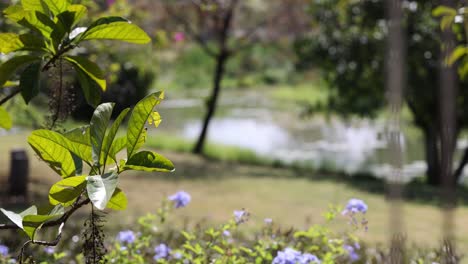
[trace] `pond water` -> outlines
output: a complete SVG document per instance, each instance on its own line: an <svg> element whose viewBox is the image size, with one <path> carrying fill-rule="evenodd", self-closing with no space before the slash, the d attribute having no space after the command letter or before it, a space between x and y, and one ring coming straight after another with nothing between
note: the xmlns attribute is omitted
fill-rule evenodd
<svg viewBox="0 0 468 264"><path fill-rule="evenodd" d="M370 172L379 177L389 177L392 172L392 168L389 164L391 160L388 149L388 142L385 135L385 121L363 119L343 120L339 118L319 116L311 118L304 118L300 116L301 108L295 105L282 106L265 98L263 93L252 91L241 91L225 90L222 94L215 118L210 123L208 138L210 142L241 147L255 151L259 155L272 159L276 159L289 163L296 162L320 168L334 169L351 173L360 172ZM201 130L204 100L200 99L173 99L169 98L160 105L159 110L164 120L159 129L167 133L175 134L187 139L195 140ZM402 139L404 166L403 171L404 180L423 175L427 166L424 161L422 140L419 133L405 133ZM467 140L460 140L458 147L463 148Z"/></svg>

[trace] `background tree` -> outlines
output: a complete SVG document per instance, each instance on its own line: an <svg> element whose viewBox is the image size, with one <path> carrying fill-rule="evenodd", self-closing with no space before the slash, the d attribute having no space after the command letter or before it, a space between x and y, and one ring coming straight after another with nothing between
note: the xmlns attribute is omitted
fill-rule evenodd
<svg viewBox="0 0 468 264"><path fill-rule="evenodd" d="M302 60L297 66L305 68L313 64L319 66L324 71L324 76L330 87L330 95L328 99L328 109L343 115L356 114L360 116L373 116L382 109L386 102L384 85L385 75L385 40L388 29L383 1L374 0L354 1L327 0L311 3L309 12L313 21L317 27L311 36L296 41L296 50ZM439 106L439 68L441 63L439 22L432 16L432 11L439 3L435 1L409 1L404 4L407 46L407 87L403 97L412 114L414 124L423 132L427 167L427 182L432 185L441 185L441 134ZM464 110L468 97L468 90L462 88L457 96L455 129L452 136L455 140L468 123L468 116ZM458 180L468 159L468 149L454 171L454 180ZM456 82L462 87L466 87L467 83L457 78Z"/></svg>
<svg viewBox="0 0 468 264"><path fill-rule="evenodd" d="M207 101L207 110L203 120L202 129L192 152L199 154L203 153L203 148L208 131L209 124L215 113L223 78L226 73L226 65L232 57L248 47L253 43L282 36L286 37L300 32L304 25L296 14L300 12L302 5L296 4L305 2L301 0L264 2L262 1L214 0L181 1L166 1L165 6L168 16L183 26L184 31L215 61L215 67L213 73L213 84L211 93ZM302 26L292 26L293 24ZM291 5L294 1L295 5Z"/></svg>

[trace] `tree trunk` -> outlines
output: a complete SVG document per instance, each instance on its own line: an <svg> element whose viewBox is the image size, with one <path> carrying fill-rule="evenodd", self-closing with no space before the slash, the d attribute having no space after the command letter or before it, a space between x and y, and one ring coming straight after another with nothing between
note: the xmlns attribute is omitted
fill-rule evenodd
<svg viewBox="0 0 468 264"><path fill-rule="evenodd" d="M425 146L425 151L427 167L427 183L434 186L441 186L442 182L440 167L439 147L438 140L437 131L435 127L424 128Z"/></svg>
<svg viewBox="0 0 468 264"><path fill-rule="evenodd" d="M221 51L219 55L216 58L216 65L214 78L213 83L213 88L212 93L207 103L207 111L204 120L202 130L197 141L195 146L192 153L199 154L203 154L203 149L205 141L208 131L209 124L216 110L217 102L221 87L221 83L225 70L225 66L228 56L225 51Z"/></svg>

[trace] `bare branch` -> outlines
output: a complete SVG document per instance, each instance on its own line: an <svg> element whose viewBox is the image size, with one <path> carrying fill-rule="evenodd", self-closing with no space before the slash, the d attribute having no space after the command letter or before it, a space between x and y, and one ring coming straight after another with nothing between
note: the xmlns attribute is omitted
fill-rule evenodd
<svg viewBox="0 0 468 264"><path fill-rule="evenodd" d="M217 57L217 52L210 48L207 42L203 39L201 35L199 34L191 27L189 22L185 19L180 16L169 7L169 5L165 5L166 12L171 16L179 23L183 26L187 34L197 42L203 49L207 54L213 57ZM191 2L195 5L198 6L194 1Z"/></svg>
<svg viewBox="0 0 468 264"><path fill-rule="evenodd" d="M21 92L21 90L18 86L18 88L16 88L13 92L2 99L0 101L0 105L2 105L11 99L19 93Z"/></svg>

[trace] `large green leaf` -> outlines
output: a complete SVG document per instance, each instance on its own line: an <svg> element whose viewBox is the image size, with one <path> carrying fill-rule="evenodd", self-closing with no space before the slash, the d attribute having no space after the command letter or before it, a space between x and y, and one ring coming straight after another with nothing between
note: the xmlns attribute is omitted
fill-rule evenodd
<svg viewBox="0 0 468 264"><path fill-rule="evenodd" d="M90 126L91 141L93 162L98 166L102 165L100 161L103 143L106 131L109 124L114 104L115 103L105 103L98 106L95 110L91 119Z"/></svg>
<svg viewBox="0 0 468 264"><path fill-rule="evenodd" d="M71 1L69 0L40 0L42 1L46 4L49 9L55 16L67 10L67 9L71 3Z"/></svg>
<svg viewBox="0 0 468 264"><path fill-rule="evenodd" d="M12 121L10 116L6 110L2 107L0 105L0 128L9 129L12 127Z"/></svg>
<svg viewBox="0 0 468 264"><path fill-rule="evenodd" d="M47 6L44 6L44 2L40 0L21 0L21 4L24 10L32 11L36 11L40 12L44 14L48 14Z"/></svg>
<svg viewBox="0 0 468 264"><path fill-rule="evenodd" d="M74 14L73 18L73 22L71 25L72 27L76 25L87 13L87 9L86 6L78 4L74 4L67 7L67 11L72 13Z"/></svg>
<svg viewBox="0 0 468 264"><path fill-rule="evenodd" d="M112 144L111 148L109 151L109 155L112 159L116 161L117 159L115 155L126 147L127 139L127 137L125 136L115 139L114 142Z"/></svg>
<svg viewBox="0 0 468 264"><path fill-rule="evenodd" d="M91 106L96 107L100 103L101 99L101 92L97 83L92 79L83 71L79 68L77 68L76 71L79 82L84 95L86 100Z"/></svg>
<svg viewBox="0 0 468 264"><path fill-rule="evenodd" d="M75 68L77 71L80 70L84 73L101 87L101 88L104 92L106 89L106 81L103 73L97 64L83 57L77 56L66 56L65 59L71 63Z"/></svg>
<svg viewBox="0 0 468 264"><path fill-rule="evenodd" d="M40 79L41 66L41 62L35 62L31 64L22 72L22 73L20 77L20 84L21 94L26 103L27 105L31 99L38 95L39 91Z"/></svg>
<svg viewBox="0 0 468 264"><path fill-rule="evenodd" d="M152 172L154 171L167 172L174 171L174 166L172 162L168 159L161 155L150 151L142 151L135 154L129 158L124 167L125 170L129 169L136 170Z"/></svg>
<svg viewBox="0 0 468 264"><path fill-rule="evenodd" d="M157 92L149 95L137 103L137 104L133 110L128 124L127 135L127 157L130 158L134 152L136 152L141 145L142 137L144 137L146 133L145 125L148 119L153 112L153 108L164 98L164 92Z"/></svg>
<svg viewBox="0 0 468 264"><path fill-rule="evenodd" d="M102 150L103 154L101 155L100 164L106 164L108 156L109 156L111 147L114 141L115 137L122 122L128 113L130 109L126 107L119 115L115 120L104 139L102 147Z"/></svg>
<svg viewBox="0 0 468 264"><path fill-rule="evenodd" d="M20 39L20 35L13 33L0 33L0 53L4 53L5 54L18 50L24 46Z"/></svg>
<svg viewBox="0 0 468 264"><path fill-rule="evenodd" d="M52 169L53 169L63 177L65 178L74 175L76 170L73 159L68 149L69 145L67 139L60 134L56 132L48 130L42 129L33 131L28 138L28 142L35 151L43 160L49 164Z"/></svg>
<svg viewBox="0 0 468 264"><path fill-rule="evenodd" d="M44 223L51 220L55 219L61 216L61 214L58 214L54 215L26 215L22 220L23 229L29 237L30 239L34 239L36 231L41 228Z"/></svg>
<svg viewBox="0 0 468 264"><path fill-rule="evenodd" d="M72 130L65 132L63 136L69 140L70 144L67 145L69 150L72 152L84 161L90 164L92 163L92 152L90 132L89 126L85 126L77 128Z"/></svg>
<svg viewBox="0 0 468 264"><path fill-rule="evenodd" d="M49 200L52 205L62 204L64 206L68 206L72 204L79 196L86 187L86 176L73 176L75 177L70 177L62 180L54 184L51 188L49 192Z"/></svg>
<svg viewBox="0 0 468 264"><path fill-rule="evenodd" d="M19 21L18 23L22 25L38 32L42 34L44 37L49 38L56 27L55 23L46 15L38 11L24 11L24 18Z"/></svg>
<svg viewBox="0 0 468 264"><path fill-rule="evenodd" d="M105 209L115 190L118 182L118 174L113 172L105 174L102 178L100 175L92 176L87 176L87 190L88 196L95 207L101 210Z"/></svg>
<svg viewBox="0 0 468 264"><path fill-rule="evenodd" d="M21 20L24 19L25 13L29 11L25 11L23 7L20 5L10 5L12 6L7 7L3 12L6 17L14 22L18 22L17 23Z"/></svg>
<svg viewBox="0 0 468 264"><path fill-rule="evenodd" d="M91 24L81 37L80 40L103 39L116 40L139 44L143 44L147 43L151 41L150 37L139 27L133 24L129 21L123 18L119 17L104 17L106 18L101 18Z"/></svg>
<svg viewBox="0 0 468 264"><path fill-rule="evenodd" d="M32 63L32 62L40 60L40 57L35 56L31 55L24 55L20 56L16 56L12 58L4 63L0 65L0 86L3 86L12 76L19 68L25 65Z"/></svg>
<svg viewBox="0 0 468 264"><path fill-rule="evenodd" d="M112 196L107 205L107 208L115 210L125 210L127 207L128 202L127 198L125 194L120 188L116 188Z"/></svg>

